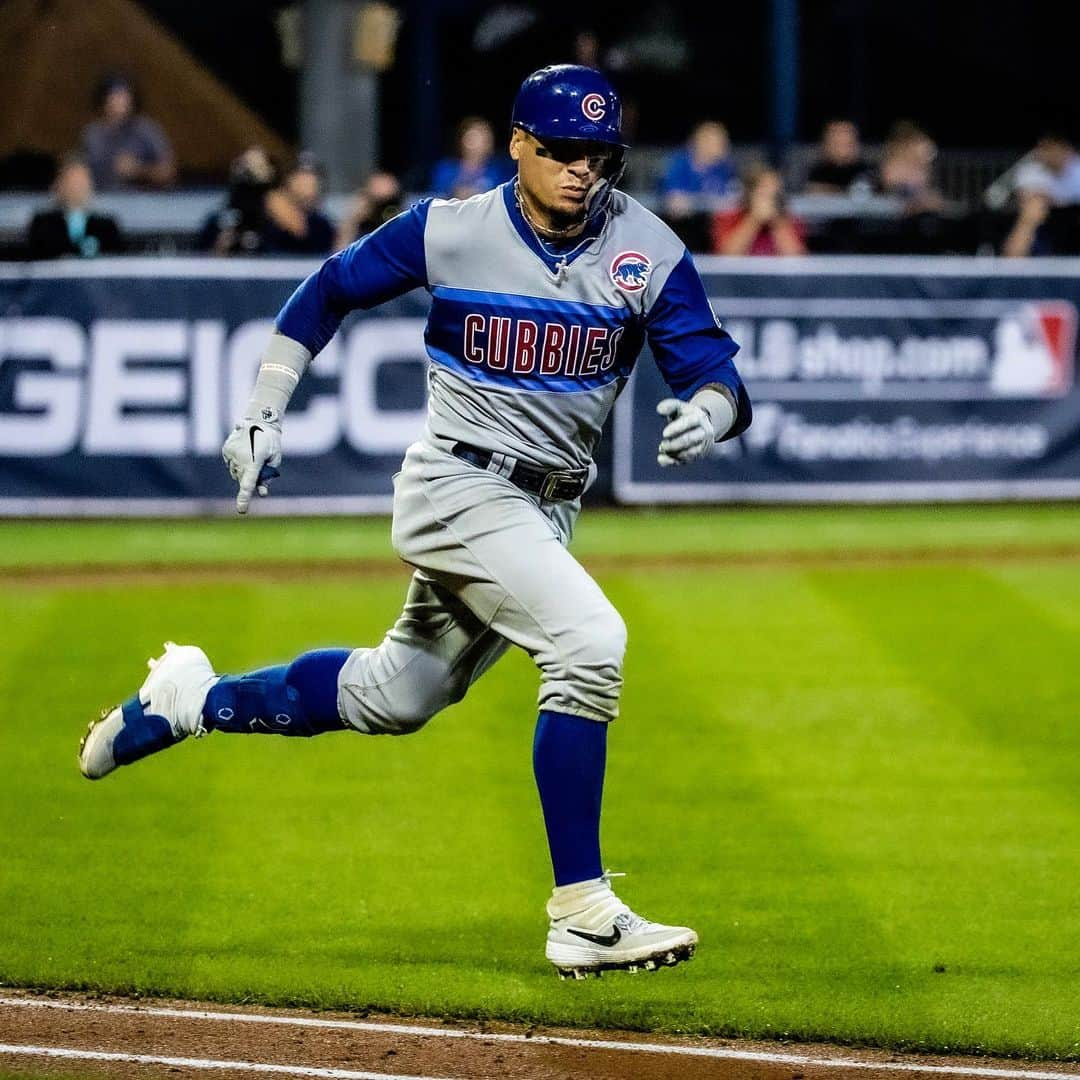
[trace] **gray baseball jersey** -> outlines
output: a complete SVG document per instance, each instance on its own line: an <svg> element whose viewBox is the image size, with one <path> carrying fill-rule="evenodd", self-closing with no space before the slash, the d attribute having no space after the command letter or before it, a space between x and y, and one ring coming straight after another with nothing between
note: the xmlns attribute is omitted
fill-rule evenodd
<svg viewBox="0 0 1080 1080"><path fill-rule="evenodd" d="M647 337L667 384L684 400L708 382L727 385L738 403L738 415L728 437L739 434L750 422L750 404L731 360L738 348L717 322L689 253L668 227L631 197L616 191L609 212L582 236L558 249L540 240L519 210L513 181L465 201L427 199L330 259L296 291L277 318L278 331L318 353L350 309L371 307L417 287L427 288L433 300L424 339L430 360L428 437L441 445L462 441L551 469L588 465L604 422Z"/></svg>

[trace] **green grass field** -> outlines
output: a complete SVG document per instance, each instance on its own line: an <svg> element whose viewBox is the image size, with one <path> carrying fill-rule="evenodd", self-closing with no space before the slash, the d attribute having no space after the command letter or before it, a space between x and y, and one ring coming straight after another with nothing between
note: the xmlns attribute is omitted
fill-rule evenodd
<svg viewBox="0 0 1080 1080"><path fill-rule="evenodd" d="M527 657L511 655L418 736L402 739L333 735L311 740L213 735L90 785L77 774L74 749L88 719L141 683L144 659L166 638L203 644L221 671L280 661L312 645L376 643L397 611L407 574L391 557L386 521L271 521L0 525L0 685L0 982L444 1015L1061 1057L1080 1055L1080 507L1046 507L586 514L574 550L601 566L598 578L631 627L623 715L611 733L604 831L606 858L627 901L650 917L697 926L703 942L695 962L672 971L563 984L542 957L549 869L529 763L537 678ZM174 565L234 560L235 577L209 582L19 574L69 565ZM386 575L320 572L311 582L247 573L256 561L352 558L386 558ZM619 570L621 552L640 562Z"/></svg>

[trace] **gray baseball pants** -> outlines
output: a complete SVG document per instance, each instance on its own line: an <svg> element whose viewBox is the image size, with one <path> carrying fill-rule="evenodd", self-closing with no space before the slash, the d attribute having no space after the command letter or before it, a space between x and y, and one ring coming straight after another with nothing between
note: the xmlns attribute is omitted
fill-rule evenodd
<svg viewBox="0 0 1080 1080"><path fill-rule="evenodd" d="M379 646L354 650L342 668L338 685L338 710L350 727L367 734L406 734L419 729L442 708L461 699L472 683L513 644L527 651L540 669L539 709L569 713L606 723L617 716L626 633L624 622L590 575L566 549L580 504L544 502L524 492L497 472L480 469L427 442L413 444L395 481L392 545L403 560L415 567L402 614ZM506 471L512 463L498 462Z"/></svg>

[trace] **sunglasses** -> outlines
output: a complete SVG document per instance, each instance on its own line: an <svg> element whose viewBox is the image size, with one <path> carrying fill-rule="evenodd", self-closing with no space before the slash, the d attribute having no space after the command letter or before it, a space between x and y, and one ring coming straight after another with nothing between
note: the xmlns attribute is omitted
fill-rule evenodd
<svg viewBox="0 0 1080 1080"><path fill-rule="evenodd" d="M601 143L594 143L581 140L563 139L549 139L543 142L534 138L537 157L552 159L563 164L569 164L584 160L590 170L605 175L622 160L623 152L620 148Z"/></svg>

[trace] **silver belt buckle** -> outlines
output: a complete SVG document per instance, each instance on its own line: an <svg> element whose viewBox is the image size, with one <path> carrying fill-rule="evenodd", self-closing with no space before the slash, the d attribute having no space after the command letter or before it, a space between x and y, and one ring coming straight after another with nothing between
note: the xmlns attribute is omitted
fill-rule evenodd
<svg viewBox="0 0 1080 1080"><path fill-rule="evenodd" d="M540 493L543 499L551 500L576 497L580 493L581 479L580 472L567 471L552 471L546 475ZM559 496L560 484L574 485L574 494Z"/></svg>

